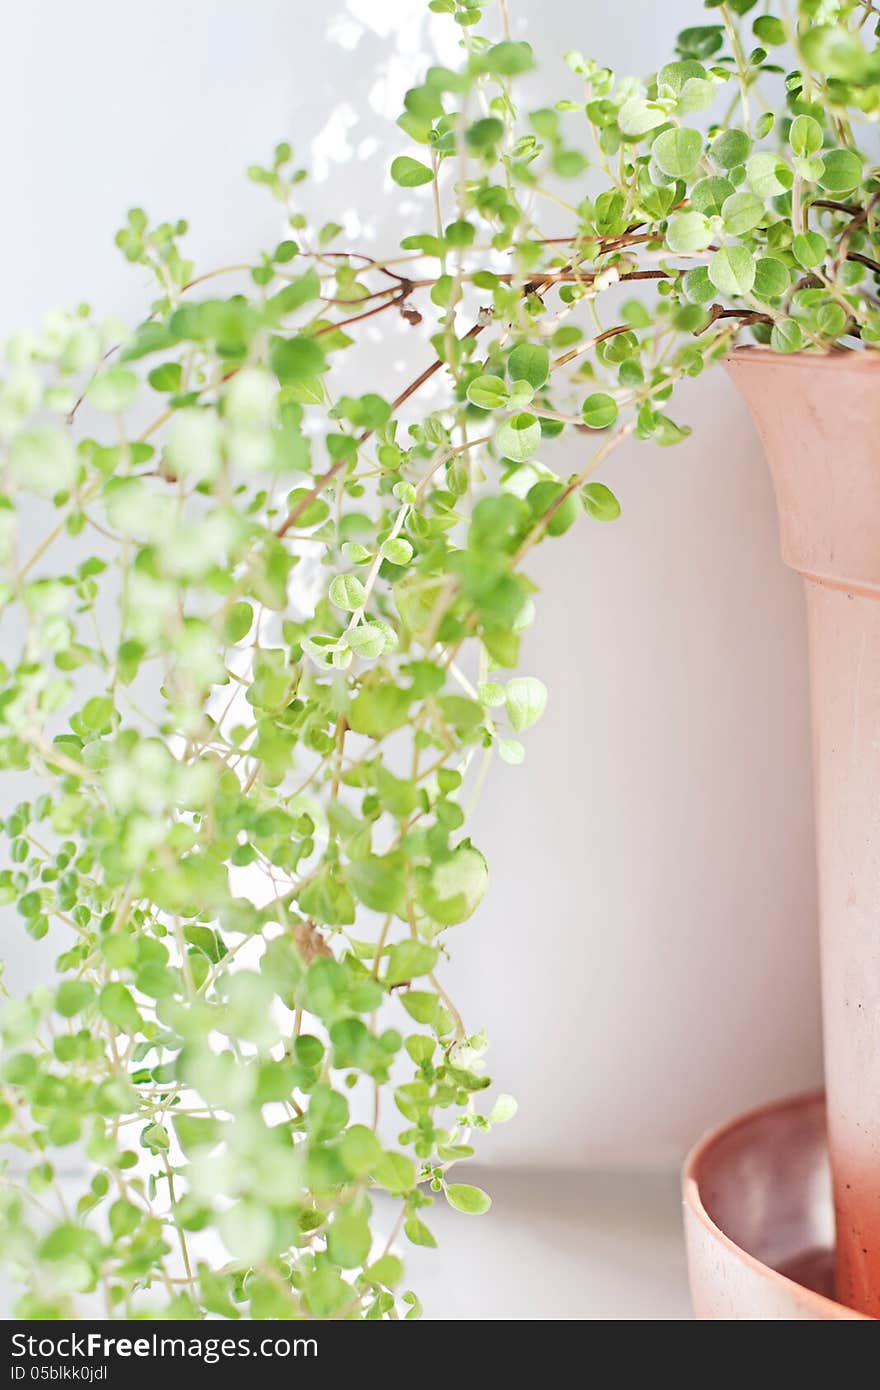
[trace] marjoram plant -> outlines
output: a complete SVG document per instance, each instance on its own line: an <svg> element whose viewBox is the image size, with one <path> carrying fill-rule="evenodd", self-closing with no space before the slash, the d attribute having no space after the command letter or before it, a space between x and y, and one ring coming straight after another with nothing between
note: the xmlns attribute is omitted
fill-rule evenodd
<svg viewBox="0 0 880 1390"><path fill-rule="evenodd" d="M520 110L516 96L534 55L511 31L504 0L430 0L461 36L458 67L435 66L406 94L390 179L417 210L390 254L346 246L338 225L310 226L296 203L302 177L287 143L249 175L278 200L281 240L251 265L196 272L181 244L187 227L131 211L116 243L130 262L155 276L155 298L133 332L76 309L8 339L0 398L3 661L0 665L0 765L29 791L7 814L0 900L54 956L55 977L4 1004L0 1122L9 1155L0 1183L0 1244L26 1318L68 1318L99 1306L109 1318L378 1319L419 1316L398 1251L433 1244L431 1203L480 1214L490 1197L457 1176L477 1137L516 1109L506 1094L487 1101L486 1039L466 1024L441 982L449 946L487 891L487 862L468 837L464 814L494 755L515 764L548 696L536 675L514 673L534 604L527 566L535 545L619 516L615 493L594 476L626 438L673 446L689 433L668 411L676 386L724 356L742 328L776 352L870 349L880 341L877 234L880 178L865 149L880 112L877 9L858 0L707 0L706 21L679 34L674 56L645 81L622 77L575 51L567 54L569 94L549 106ZM412 335L413 379L396 395L345 390L360 325L404 318Z"/></svg>

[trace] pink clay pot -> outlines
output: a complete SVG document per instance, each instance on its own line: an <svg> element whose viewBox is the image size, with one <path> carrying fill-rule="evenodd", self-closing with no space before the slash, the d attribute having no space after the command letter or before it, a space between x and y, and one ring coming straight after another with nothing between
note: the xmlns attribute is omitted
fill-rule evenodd
<svg viewBox="0 0 880 1390"><path fill-rule="evenodd" d="M880 1318L880 601L880 354L847 352L779 356L757 347L733 352L726 366L754 416L772 474L778 506L783 559L805 580L810 649L828 1137L836 1219L836 1299L867 1317ZM745 1166L741 1201L747 1206L753 1199ZM779 1317L779 1312L743 1313L743 1317ZM825 1311L792 1316L846 1316Z"/></svg>
<svg viewBox="0 0 880 1390"><path fill-rule="evenodd" d="M695 1315L702 1320L862 1320L864 1316L833 1301L833 1212L823 1096L811 1095L768 1106L735 1120L704 1137L686 1161L683 1189L688 1267Z"/></svg>

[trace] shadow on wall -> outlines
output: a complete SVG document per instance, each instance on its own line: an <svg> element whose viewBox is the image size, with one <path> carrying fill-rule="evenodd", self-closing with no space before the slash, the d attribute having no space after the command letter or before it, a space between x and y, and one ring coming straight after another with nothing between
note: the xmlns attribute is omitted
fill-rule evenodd
<svg viewBox="0 0 880 1390"><path fill-rule="evenodd" d="M490 1030L492 1074L522 1102L518 1120L490 1141L498 1163L654 1163L674 1160L703 1127L744 1106L815 1082L819 1060L805 648L798 583L778 562L771 490L750 424L720 372L690 385L680 414L696 427L689 442L667 453L632 443L606 474L621 498L624 516L613 526L585 523L537 555L538 625L524 646L523 671L544 677L551 691L547 720L528 736L524 768L494 767L473 833L492 863L492 892L476 920L456 930L450 979L472 1025ZM0 229L6 267L3 331L82 296L133 321L144 309L143 288L112 247L112 232L134 202L160 216L189 215L192 252L203 266L221 265L279 239L280 211L239 172L286 136L298 150L315 149L318 181L303 191L307 208L345 224L347 241L396 247L402 216L427 217L422 193L403 194L379 174L403 145L391 119L427 52L429 26L449 46L450 25L426 17L423 0L351 0L328 11L275 0L244 8L233 0L153 0L148 23L112 0L88 0L89 38L83 43L82 13L37 0L9 13L0 77L0 119L20 132L4 163L7 205L18 210ZM540 101L563 92L570 80L557 55L576 45L628 71L648 71L670 46L677 27L703 12L696 0L631 0L625 22L598 0L573 10L567 0L512 0L511 12L548 64ZM386 355L361 354L361 385L388 393L412 361L412 339L401 322ZM557 466L572 472L580 445L575 441Z"/></svg>

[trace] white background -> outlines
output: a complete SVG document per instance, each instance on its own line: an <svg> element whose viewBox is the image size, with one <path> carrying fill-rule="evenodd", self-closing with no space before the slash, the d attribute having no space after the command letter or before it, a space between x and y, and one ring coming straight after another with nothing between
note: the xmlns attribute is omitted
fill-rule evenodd
<svg viewBox="0 0 880 1390"><path fill-rule="evenodd" d="M539 621L524 653L523 669L546 679L552 693L546 721L529 735L526 766L494 768L474 832L493 865L492 894L476 920L458 930L452 987L470 1022L490 1030L494 1076L521 1100L520 1118L492 1141L499 1164L655 1166L674 1163L703 1128L744 1106L813 1084L820 1072L805 646L799 583L778 562L772 496L751 424L721 371L689 386L682 415L695 427L692 439L670 452L632 443L606 475L623 502L623 517L614 527L583 525L537 557ZM49 307L87 300L134 323L144 310L146 287L112 247L112 234L133 202L160 216L190 218L192 251L203 268L249 257L279 237L278 212L241 172L285 137L305 156L313 144L319 173L308 203L347 225L351 240L395 248L406 197L386 178L389 159L405 145L390 121L424 61L429 39L422 0L250 0L77 0L32 0L6 9L0 64L3 214L0 224L0 334L34 322ZM705 21L699 0L630 0L626 7L597 0L510 0L515 30L532 41L547 65L533 86L531 106L576 93L559 54L574 46L624 71L647 72L668 56L677 26ZM425 352L402 328L386 360L373 355L374 389L385 391L406 358ZM8 954L23 950L12 915L2 923Z"/></svg>

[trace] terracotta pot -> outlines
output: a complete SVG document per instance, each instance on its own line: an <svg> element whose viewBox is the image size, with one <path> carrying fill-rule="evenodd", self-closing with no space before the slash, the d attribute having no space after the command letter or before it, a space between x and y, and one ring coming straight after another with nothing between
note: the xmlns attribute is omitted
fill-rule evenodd
<svg viewBox="0 0 880 1390"><path fill-rule="evenodd" d="M880 355L861 353L775 355L756 347L733 352L726 367L751 410L765 449L776 492L783 558L805 581L810 647L824 1028L829 1143L836 1219L836 1298L870 1317L880 1317L880 601Z"/></svg>
<svg viewBox="0 0 880 1390"><path fill-rule="evenodd" d="M833 1301L833 1212L823 1096L811 1095L762 1108L712 1132L697 1145L686 1162L683 1188L689 1276L695 1313L700 1320L862 1320L862 1315Z"/></svg>

